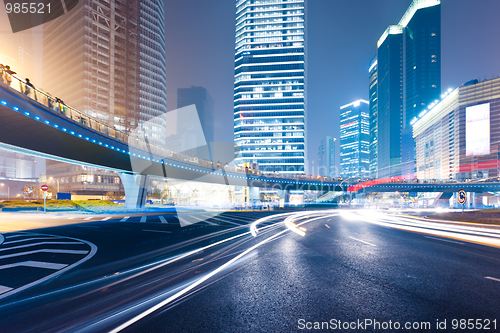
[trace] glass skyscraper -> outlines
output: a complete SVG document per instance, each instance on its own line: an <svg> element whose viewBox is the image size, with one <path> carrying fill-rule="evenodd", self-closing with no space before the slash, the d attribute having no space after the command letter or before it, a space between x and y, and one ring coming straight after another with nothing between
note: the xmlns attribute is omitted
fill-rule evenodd
<svg viewBox="0 0 500 333"><path fill-rule="evenodd" d="M369 102L364 100L358 100L354 102L340 107L340 160L341 176L345 178L368 178L370 174L369 169L369 162L370 155L369 142L370 138L369 121Z"/></svg>
<svg viewBox="0 0 500 333"><path fill-rule="evenodd" d="M378 96L377 92L378 82L378 66L377 55L370 61L369 74L369 98L370 120L370 164L369 168L370 172L370 176L373 178L377 178L377 155L378 125L377 127L378 119Z"/></svg>
<svg viewBox="0 0 500 333"><path fill-rule="evenodd" d="M409 126L412 120L416 118L420 112L433 102L441 98L441 11L440 0L414 0L398 24L405 28L404 33L405 45L405 85L406 98L405 120L404 127Z"/></svg>
<svg viewBox="0 0 500 333"><path fill-rule="evenodd" d="M385 31L378 43L378 50L377 54L378 62L378 122L377 159L378 177L383 177L401 175L401 144L403 123L403 29L399 26L390 26Z"/></svg>
<svg viewBox="0 0 500 333"><path fill-rule="evenodd" d="M236 0L235 74L234 79L234 140L241 150L235 162L240 165L247 162L258 163L260 170L293 174L305 174L306 154L306 112L305 67L305 0Z"/></svg>
<svg viewBox="0 0 500 333"><path fill-rule="evenodd" d="M419 114L430 104L439 99L441 92L441 53L440 49L441 37L440 0L414 0L408 8L398 24L389 26L378 41L377 62L377 110L378 114L377 127L377 162L378 177L397 176L401 175L411 177L414 173L414 156L415 147L411 132L411 125ZM370 89L372 86L372 72L370 72Z"/></svg>

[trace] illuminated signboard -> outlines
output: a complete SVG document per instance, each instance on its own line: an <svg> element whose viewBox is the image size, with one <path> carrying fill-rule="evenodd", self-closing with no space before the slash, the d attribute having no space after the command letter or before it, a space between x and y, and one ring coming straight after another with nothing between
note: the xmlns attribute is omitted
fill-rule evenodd
<svg viewBox="0 0 500 333"><path fill-rule="evenodd" d="M466 108L466 156L472 156L490 154L490 103L486 103L480 105L472 106Z"/></svg>

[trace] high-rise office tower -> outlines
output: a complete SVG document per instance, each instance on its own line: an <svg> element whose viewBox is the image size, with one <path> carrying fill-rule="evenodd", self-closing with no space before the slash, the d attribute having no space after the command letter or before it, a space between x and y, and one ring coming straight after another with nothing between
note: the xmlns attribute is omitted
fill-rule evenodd
<svg viewBox="0 0 500 333"><path fill-rule="evenodd" d="M236 160L237 165L248 162L259 163L259 170L293 174L305 174L306 154L306 112L305 59L305 0L292 1L280 0L236 0L235 76L234 81L234 141L242 149Z"/></svg>
<svg viewBox="0 0 500 333"><path fill-rule="evenodd" d="M368 178L370 173L369 170L369 160L370 156L369 145L370 136L369 123L369 102L365 100L359 100L340 107L340 162L341 176L345 178Z"/></svg>
<svg viewBox="0 0 500 333"><path fill-rule="evenodd" d="M403 123L403 30L400 26L390 26L384 33L378 43L377 59L378 63L378 100L377 107L378 117L377 160L378 176L383 177L392 176L401 174L401 143Z"/></svg>
<svg viewBox="0 0 500 333"><path fill-rule="evenodd" d="M378 66L377 55L370 61L369 72L369 99L370 121L370 164L369 168L370 172L370 177L375 178L377 177L377 155L378 125L377 127L378 119L378 97L377 93L378 83Z"/></svg>
<svg viewBox="0 0 500 333"><path fill-rule="evenodd" d="M406 104L404 126L405 127L409 126L412 120L424 109L431 103L440 98L441 92L441 13L440 0L414 0L398 24L404 28L405 50L405 94Z"/></svg>
<svg viewBox="0 0 500 333"><path fill-rule="evenodd" d="M441 37L440 0L413 0L398 25L388 27L378 42L377 62L378 93L378 113L377 168L379 177L401 175L411 177L414 172L414 155L415 147L411 132L411 123L423 109L439 98L441 91L441 54L440 49Z"/></svg>
<svg viewBox="0 0 500 333"><path fill-rule="evenodd" d="M177 108L179 109L191 105L195 105L198 117L197 119L192 119L190 113L178 110L177 115L177 135L189 136L193 142L190 146L201 148L194 152L193 156L201 157L206 159L210 159L208 146L214 142L214 102L206 88L193 86L190 88L180 88L177 92ZM202 131L198 131L197 127L199 118Z"/></svg>
<svg viewBox="0 0 500 333"><path fill-rule="evenodd" d="M321 144L318 148L318 174L321 176L333 177L337 176L335 165L336 161L335 160L335 144L336 138L331 137L327 136L321 140Z"/></svg>
<svg viewBox="0 0 500 333"><path fill-rule="evenodd" d="M44 55L43 59L44 71L44 89L62 99L68 104L98 119L113 128L126 132L130 131L142 124L150 143L161 145L165 143L166 85L164 14L162 0L130 0L95 1L83 0L69 13L44 25ZM77 180L82 178L72 172L65 173L62 177L61 187L65 184L69 187L62 190L74 192L101 192L114 189L99 181L112 176L103 170L101 178L96 172L93 177L85 177L86 183ZM51 165L47 170L47 175L59 176L58 167Z"/></svg>

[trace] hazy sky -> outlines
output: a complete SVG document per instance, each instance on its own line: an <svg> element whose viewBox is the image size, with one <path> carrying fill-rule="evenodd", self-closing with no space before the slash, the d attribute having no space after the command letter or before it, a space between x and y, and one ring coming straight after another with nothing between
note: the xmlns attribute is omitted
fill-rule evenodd
<svg viewBox="0 0 500 333"><path fill-rule="evenodd" d="M368 99L368 73L369 61L376 53L376 42L388 25L397 24L412 0L308 0L307 23L307 89L308 139L309 159L317 159L317 148L323 136L339 137L339 107L360 98ZM235 10L235 0L165 0L165 22L166 26L168 110L176 109L176 88L194 85L206 87L214 98L216 113L216 140L232 141ZM442 89L456 87L473 78L489 78L500 75L500 0L442 0Z"/></svg>

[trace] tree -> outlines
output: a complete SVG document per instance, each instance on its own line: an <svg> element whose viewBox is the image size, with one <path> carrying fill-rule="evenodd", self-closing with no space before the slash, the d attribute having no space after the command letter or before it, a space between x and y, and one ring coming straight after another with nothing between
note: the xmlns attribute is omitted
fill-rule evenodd
<svg viewBox="0 0 500 333"><path fill-rule="evenodd" d="M32 185L26 185L20 190L23 192L23 196L29 200L42 198L41 197L43 196L41 192L42 192L40 188L38 186Z"/></svg>
<svg viewBox="0 0 500 333"><path fill-rule="evenodd" d="M122 200L123 196L121 193L117 192L106 192L107 200Z"/></svg>
<svg viewBox="0 0 500 333"><path fill-rule="evenodd" d="M164 195L163 191L161 189L155 188L151 196L154 199L162 199Z"/></svg>

